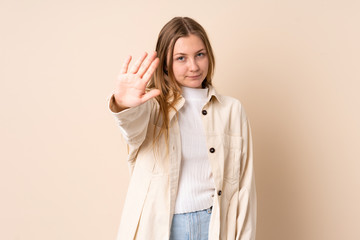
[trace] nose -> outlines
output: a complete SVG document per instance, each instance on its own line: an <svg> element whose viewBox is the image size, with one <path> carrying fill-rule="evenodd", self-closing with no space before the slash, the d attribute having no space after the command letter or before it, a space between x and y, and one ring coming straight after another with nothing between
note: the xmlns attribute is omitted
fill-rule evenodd
<svg viewBox="0 0 360 240"><path fill-rule="evenodd" d="M196 60L196 58L195 60L194 58L190 60L189 63L189 69L191 72L195 72L199 70L199 66Z"/></svg>

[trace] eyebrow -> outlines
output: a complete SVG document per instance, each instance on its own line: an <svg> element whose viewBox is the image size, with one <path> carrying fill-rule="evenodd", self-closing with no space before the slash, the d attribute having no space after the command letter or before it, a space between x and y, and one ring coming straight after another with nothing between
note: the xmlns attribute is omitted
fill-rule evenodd
<svg viewBox="0 0 360 240"><path fill-rule="evenodd" d="M182 53L176 53L172 56L181 55L186 55L188 54ZM199 50L195 53L198 53L205 50L206 49L204 49L203 48Z"/></svg>

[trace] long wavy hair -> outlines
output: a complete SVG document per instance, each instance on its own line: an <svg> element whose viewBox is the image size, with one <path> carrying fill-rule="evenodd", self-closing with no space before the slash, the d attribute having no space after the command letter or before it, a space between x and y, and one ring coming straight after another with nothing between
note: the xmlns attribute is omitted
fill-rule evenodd
<svg viewBox="0 0 360 240"><path fill-rule="evenodd" d="M212 77L214 72L215 60L211 45L204 29L198 22L188 17L175 17L166 24L164 25L159 34L156 46L157 55L160 61L158 67L149 83L149 88L155 88L160 90L160 95L156 97L160 107L160 109L157 115L155 124L161 126L160 131L156 133L156 127L154 130L154 144L158 140L163 133L165 133L166 144L168 141L170 119L169 121L169 113L172 108L176 111L175 106L181 97L181 87L174 77L173 68L173 54L174 46L177 40L182 37L187 37L190 35L196 35L202 40L205 46L209 61L208 72L206 77L202 83L202 87L205 88L212 85Z"/></svg>

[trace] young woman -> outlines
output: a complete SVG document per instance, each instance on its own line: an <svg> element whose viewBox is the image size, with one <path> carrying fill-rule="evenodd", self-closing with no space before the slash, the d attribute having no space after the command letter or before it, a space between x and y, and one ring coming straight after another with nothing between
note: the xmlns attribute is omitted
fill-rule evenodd
<svg viewBox="0 0 360 240"><path fill-rule="evenodd" d="M122 67L114 93L110 100L109 106L118 122L121 131L128 145L128 160L131 177L118 235L118 240L138 239L143 240L178 240L192 239L201 240L205 239L216 240L246 240L255 239L256 209L256 200L250 127L243 108L238 100L218 94L212 86L212 79L215 62L213 52L205 30L197 22L190 18L176 17L167 23L160 32L155 52L148 55L145 53L129 68L131 57L128 57Z"/></svg>

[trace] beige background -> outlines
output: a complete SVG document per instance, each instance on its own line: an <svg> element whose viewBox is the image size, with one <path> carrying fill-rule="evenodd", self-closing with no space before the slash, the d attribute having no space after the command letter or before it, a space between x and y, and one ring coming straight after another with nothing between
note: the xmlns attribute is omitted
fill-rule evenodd
<svg viewBox="0 0 360 240"><path fill-rule="evenodd" d="M127 167L125 146L114 120L107 110L106 99L111 92L123 58L129 53L137 57L144 51L153 51L160 28L174 16L190 16L199 21L207 30L215 52L217 63L214 83L220 93L236 97L242 101L251 120L255 149L255 163L258 199L258 240L360 240L359 222L360 208L360 157L359 148L360 126L360 82L360 3L356 0L316 0L288 1L284 0L202 1L102 1L86 0L24 1L0 0L0 77L1 81L0 94L1 119L0 130L0 239L9 240L108 240L115 238L129 178Z"/></svg>

